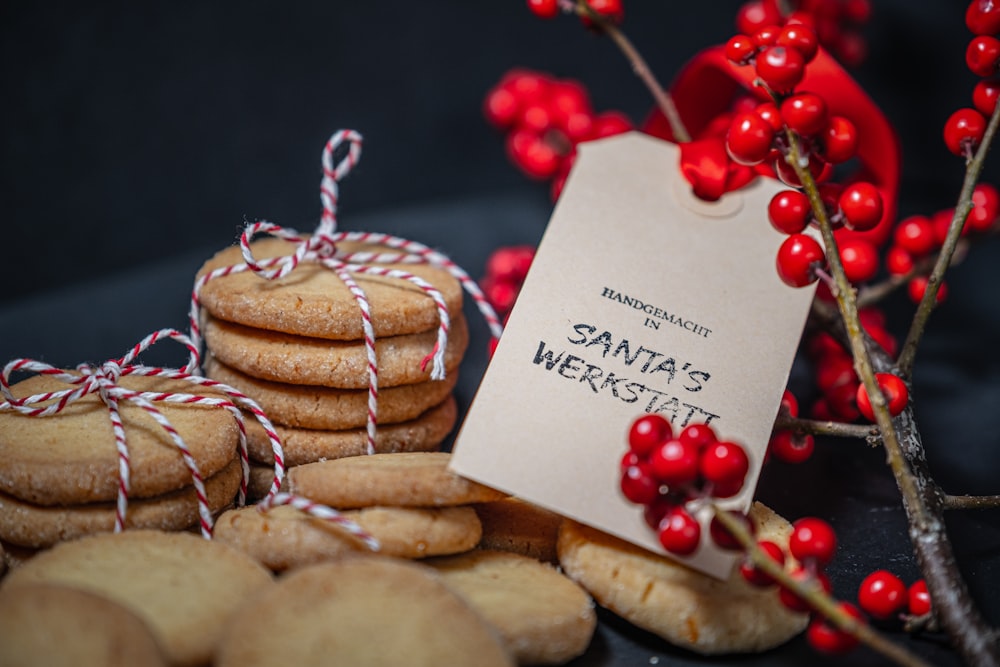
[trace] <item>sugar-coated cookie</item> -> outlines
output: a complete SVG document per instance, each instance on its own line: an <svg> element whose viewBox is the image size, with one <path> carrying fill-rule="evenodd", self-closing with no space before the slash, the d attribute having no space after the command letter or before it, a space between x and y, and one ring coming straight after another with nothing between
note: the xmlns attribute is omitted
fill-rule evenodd
<svg viewBox="0 0 1000 667"><path fill-rule="evenodd" d="M0 493L0 540L32 548L41 548L89 534L114 530L117 506L112 502L93 503L85 505L47 506L34 505ZM183 530L197 524L199 520L198 501L193 485L158 497L130 500L127 508L125 525L127 529ZM241 479L241 467L238 460L234 460L227 467L204 481L205 493L209 508L214 513L228 507L237 495Z"/></svg>
<svg viewBox="0 0 1000 667"><path fill-rule="evenodd" d="M302 263L283 279L267 280L247 271L208 280L200 290L200 299L205 309L218 318L252 327L306 336L343 340L363 339L362 317L356 299L334 272L314 263ZM439 316L435 302L419 287L405 280L366 274L353 274L354 280L366 294L375 338L427 331L439 325ZM427 265L411 264L378 264L379 267L399 269L421 278L439 290L450 313L455 316L462 311L462 286L447 271ZM286 241L270 238L251 243L256 260L293 254L294 246ZM239 246L232 246L219 252L205 263L198 273L199 278L213 269L242 264L244 260ZM399 252L385 247L344 242L338 246L347 251Z"/></svg>
<svg viewBox="0 0 1000 667"><path fill-rule="evenodd" d="M216 358L228 366L256 378L278 382L350 389L368 389L368 360L364 340L342 341L300 336L254 328L206 316L203 327L206 344ZM430 381L432 365L421 363L432 352L437 340L437 327L421 333L377 338L375 342L379 387L386 387ZM468 345L468 330L463 316L452 320L443 362L448 372L456 370Z"/></svg>
<svg viewBox="0 0 1000 667"><path fill-rule="evenodd" d="M235 388L257 401L273 422L298 428L332 430L359 428L366 427L368 415L368 389L339 389L272 382L251 377L225 365L209 354L203 363L206 376ZM396 423L414 419L427 410L443 402L452 391L457 380L457 373L452 372L445 379L380 389L378 395L378 421L383 424Z"/></svg>
<svg viewBox="0 0 1000 667"><path fill-rule="evenodd" d="M119 459L108 409L97 395L90 394L67 406L59 413L44 417L31 417L12 411L0 411L0 492L37 505L77 504L116 500L119 484ZM120 401L120 412L129 448L131 498L141 498L159 495L190 485L191 477L180 452L163 428L143 409L128 401ZM238 430L237 418L225 408L200 405L157 402L156 407L180 434L205 477L220 471L236 457ZM136 391L172 392L201 395L214 395L209 389L178 380L131 375L120 378L119 386ZM68 385L46 376L36 376L12 385L14 396L21 397L68 389Z"/></svg>
<svg viewBox="0 0 1000 667"><path fill-rule="evenodd" d="M21 585L0 591L0 665L7 667L28 667L36 665L51 667L158 667L167 665L164 654L147 624L135 613L126 607L104 596L73 587L46 583Z"/></svg>
<svg viewBox="0 0 1000 667"><path fill-rule="evenodd" d="M5 593L21 585L48 582L76 587L105 596L129 608L148 624L172 665L204 665L210 663L224 623L233 612L244 606L248 597L265 587L274 585L271 573L250 557L226 545L188 533L172 533L144 530L134 530L117 533L103 533L60 544L37 555L12 571L2 582L0 590Z"/></svg>
<svg viewBox="0 0 1000 667"><path fill-rule="evenodd" d="M492 628L427 567L408 561L376 556L350 556L337 560L296 569L281 577L274 588L256 596L231 617L221 640L216 667L272 667L276 665L294 665L298 667L400 667L440 667L444 665L511 666L515 665Z"/></svg>
<svg viewBox="0 0 1000 667"><path fill-rule="evenodd" d="M5 550L2 543L0 543L0 579L4 575L7 569L7 558Z"/></svg>
<svg viewBox="0 0 1000 667"><path fill-rule="evenodd" d="M541 561L553 563L558 562L557 545L559 527L563 519L559 514L515 497L509 497L491 502L475 504L474 508L483 526L483 535L479 546L484 549L512 552L531 557Z"/></svg>
<svg viewBox="0 0 1000 667"><path fill-rule="evenodd" d="M580 583L602 605L639 627L654 633L671 643L702 654L746 653L763 651L783 643L803 630L808 622L808 615L790 611L779 601L777 587L759 588L747 583L736 568L727 580L719 580L691 569L675 561L573 521L565 520L560 530L558 546L560 562L567 575ZM791 525L761 503L755 503L750 514L757 527L758 538L773 541L786 548Z"/></svg>
<svg viewBox="0 0 1000 667"><path fill-rule="evenodd" d="M273 465L264 465L250 461L250 472L247 487L247 503L255 503L263 499L270 490L275 474Z"/></svg>
<svg viewBox="0 0 1000 667"><path fill-rule="evenodd" d="M0 572L6 568L7 573L18 567L41 551L41 549L26 547L0 541L0 556L3 562L0 566Z"/></svg>
<svg viewBox="0 0 1000 667"><path fill-rule="evenodd" d="M215 539L229 544L253 557L275 572L335 558L345 553L368 549L360 540L323 519L309 516L289 506L279 506L262 513L256 506L229 510L219 518L214 531ZM415 558L460 553L475 548L482 530L475 512L468 507L421 508L373 507L342 512L343 516L353 521L381 543L379 554L404 558Z"/></svg>
<svg viewBox="0 0 1000 667"><path fill-rule="evenodd" d="M445 583L454 590L499 631L508 649L520 664L539 665L562 664L584 653L589 645L596 626L596 616L592 599L581 587L551 566L529 557L502 551L477 550L458 555L429 559L426 563L437 570Z"/></svg>
<svg viewBox="0 0 1000 667"><path fill-rule="evenodd" d="M432 407L412 420L391 424L381 424L377 430L374 449L379 453L411 451L435 451L452 429L457 419L457 405L453 396L449 395L441 404ZM366 454L368 441L366 428L334 430L305 429L275 425L275 429L281 440L285 461L288 466L295 466L327 459L333 459ZM249 457L256 462L271 464L274 458L270 442L263 428L256 421L246 420Z"/></svg>
<svg viewBox="0 0 1000 667"><path fill-rule="evenodd" d="M426 507L458 505L490 501L505 497L504 493L459 476L448 468L450 454L445 452L403 452L352 457L312 463L291 468L288 475L289 488L293 492L338 509L346 509L376 506Z"/></svg>

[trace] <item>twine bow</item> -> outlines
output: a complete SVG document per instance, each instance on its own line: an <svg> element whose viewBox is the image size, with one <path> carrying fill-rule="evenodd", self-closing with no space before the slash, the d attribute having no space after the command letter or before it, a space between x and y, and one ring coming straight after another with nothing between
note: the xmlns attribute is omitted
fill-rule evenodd
<svg viewBox="0 0 1000 667"><path fill-rule="evenodd" d="M193 288L190 315L191 335L196 347L200 350L200 291L209 280L250 270L267 281L285 277L303 261L318 264L334 272L349 290L358 306L362 323L369 378L367 429L367 453L374 453L377 423L378 375L374 333L367 296L354 279L355 275L374 275L409 281L434 301L440 319L435 345L422 362L421 369L432 363L431 380L442 380L445 376L444 356L450 325L448 309L440 292L433 285L415 275L387 264L425 264L443 269L456 278L473 299L488 325L493 337L498 338L502 332L501 322L478 286L466 272L444 255L422 244L386 234L362 232L338 232L336 228L339 181L347 175L360 159L362 139L360 134L352 130L339 130L330 137L322 153L323 175L320 186L322 213L318 226L309 237L265 220L248 224L239 238L244 263L218 268L200 277ZM257 261L253 254L250 240L263 232L295 244L292 254ZM396 252L345 251L337 247L341 241L380 244ZM346 143L347 154L335 165L333 154Z"/></svg>

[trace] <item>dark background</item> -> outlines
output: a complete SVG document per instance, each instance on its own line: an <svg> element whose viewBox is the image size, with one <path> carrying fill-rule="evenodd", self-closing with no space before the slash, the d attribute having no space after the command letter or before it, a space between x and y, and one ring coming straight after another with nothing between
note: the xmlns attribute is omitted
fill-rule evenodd
<svg viewBox="0 0 1000 667"><path fill-rule="evenodd" d="M351 214L406 205L516 191L544 202L545 189L527 181L505 162L500 135L485 124L479 111L484 94L511 66L523 66L581 80L591 88L597 110L621 109L639 123L651 106L648 94L610 43L582 29L573 17L537 20L520 0L489 1L267 2L6 2L0 10L0 118L0 200L6 285L0 299L18 299L45 288L75 283L198 247L230 244L246 219L263 218L300 229L310 229L318 216L319 153L326 138L339 127L355 128L367 138L361 167L343 188L341 228L352 229ZM874 0L874 17L866 30L872 57L856 74L898 128L906 146L902 212L937 210L953 202L962 165L941 146L940 127L951 110L968 104L974 78L963 67L966 34L959 2L944 0L918 3ZM633 2L627 2L625 27L665 84L699 48L725 41L732 33L736 2Z"/></svg>
<svg viewBox="0 0 1000 667"><path fill-rule="evenodd" d="M565 17L546 23L531 16L522 0L337 2L91 3L49 2L0 4L0 271L0 361L26 356L63 366L118 357L143 336L163 326L185 329L190 280L205 257L235 240L245 221L261 218L306 231L319 219L320 150L332 131L348 126L365 134L364 156L341 190L340 229L396 233L441 248L478 278L490 250L501 244L537 242L551 209L547 187L527 180L505 161L501 136L485 124L480 109L484 94L510 67L523 66L586 82L598 110L620 109L640 123L651 106L649 96L612 45ZM1000 296L994 275L1000 244L991 238L950 274L951 298L933 316L914 376L915 408L934 473L949 493L1000 493ZM940 128L952 110L969 104L975 79L965 68L964 1L873 0L869 61L854 72L901 135L904 162L899 214L930 213L954 204L963 172L961 161L943 148ZM758 495L786 517L817 515L833 523L842 545L830 571L836 595L851 599L865 573L883 566L911 581L917 576L898 495L880 450L836 440L820 443L811 463L797 467L774 463L765 468ZM624 27L665 83L699 49L728 39L739 2L630 1ZM1000 624L1000 511L951 513L947 523L965 576L990 621ZM604 612L598 634L578 666L703 663L703 659L673 648ZM839 660L815 655L801 637L776 652L733 661L741 665L884 664L878 656L862 650ZM474 336L456 393L467 407L486 362L484 327L469 315ZM933 637L907 642L936 664L956 664L955 657ZM887 303L892 331L902 335L913 306L899 294ZM790 379L805 406L810 401L808 369L798 362ZM985 180L1000 183L994 155Z"/></svg>

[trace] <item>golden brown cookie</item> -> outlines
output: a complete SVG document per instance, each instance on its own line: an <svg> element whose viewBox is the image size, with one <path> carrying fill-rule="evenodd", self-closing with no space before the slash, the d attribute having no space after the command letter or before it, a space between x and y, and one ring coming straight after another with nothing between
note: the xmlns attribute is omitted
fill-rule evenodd
<svg viewBox="0 0 1000 667"><path fill-rule="evenodd" d="M2 557L3 563L0 567L1 571L6 567L8 573L22 564L38 553L43 550L28 547L24 547L17 545L0 541L0 551L2 551Z"/></svg>
<svg viewBox="0 0 1000 667"><path fill-rule="evenodd" d="M113 502L94 503L83 505L51 506L34 505L0 493L0 540L32 548L41 548L89 534L114 530L117 505ZM197 496L192 485L154 498L130 499L127 509L125 525L127 529L143 528L165 530L183 530L197 524L199 520ZM220 472L204 481L206 495L209 507L214 513L224 509L232 503L239 489L241 477L241 468L238 460L234 460Z"/></svg>
<svg viewBox="0 0 1000 667"><path fill-rule="evenodd" d="M146 623L128 608L106 597L73 587L44 583L22 585L0 592L0 664L10 667L26 667L30 665L44 665L48 667L133 667L138 665L155 667L167 665L164 654Z"/></svg>
<svg viewBox="0 0 1000 667"><path fill-rule="evenodd" d="M367 432L365 428L337 430L304 429L275 425L275 429L281 440L286 465L295 466L327 459L332 459L367 454ZM376 432L375 449L378 453L412 451L435 451L454 426L457 419L457 405L453 396L449 395L442 403L431 408L412 420L393 424L380 425ZM246 423L249 457L255 461L269 464L274 460L271 444L263 428L256 421L247 419Z"/></svg>
<svg viewBox="0 0 1000 667"><path fill-rule="evenodd" d="M47 582L72 586L105 596L131 609L150 627L172 665L202 665L210 663L224 623L233 612L244 606L249 596L273 584L271 573L253 559L226 545L187 533L171 533L143 530L103 533L60 544L36 556L11 572L3 581L0 591L7 593L22 585Z"/></svg>
<svg viewBox="0 0 1000 667"><path fill-rule="evenodd" d="M483 535L479 546L484 549L512 552L546 562L558 563L557 546L559 527L563 519L559 514L515 497L510 497L491 502L476 504L474 508L483 526Z"/></svg>
<svg viewBox="0 0 1000 667"><path fill-rule="evenodd" d="M519 664L540 665L555 665L564 663L584 653L589 645L596 626L596 616L592 599L581 587L551 566L529 557L507 552L478 550L458 555L429 559L426 563L437 570L445 584L455 591L498 630L507 647Z"/></svg>
<svg viewBox="0 0 1000 667"><path fill-rule="evenodd" d="M361 428L366 426L368 413L368 390L339 389L272 382L251 377L223 364L209 355L205 360L204 369L206 376L235 388L254 399L274 423L299 428L329 430ZM458 374L453 372L444 379L381 389L378 394L378 420L380 424L397 423L414 419L427 410L443 402L454 388Z"/></svg>
<svg viewBox="0 0 1000 667"><path fill-rule="evenodd" d="M342 341L300 336L249 327L206 316L203 328L206 344L216 358L223 363L250 376L269 381L350 389L368 389L368 360L364 340ZM387 387L430 381L432 364L421 363L433 350L437 340L437 327L421 333L377 338L375 344L379 387ZM457 369L468 344L468 330L463 316L452 319L443 363L448 373Z"/></svg>
<svg viewBox="0 0 1000 667"><path fill-rule="evenodd" d="M272 484L274 479L274 466L260 464L250 461L250 473L247 488L247 503L256 503L265 497L270 490Z"/></svg>
<svg viewBox="0 0 1000 667"><path fill-rule="evenodd" d="M510 666L515 665L491 627L428 568L409 561L376 556L355 556L300 568L280 578L274 588L254 597L230 618L220 644L216 667L259 667L281 665L304 667L400 667L439 667L443 665ZM266 631L247 631L261 626L263 612Z"/></svg>
<svg viewBox="0 0 1000 667"><path fill-rule="evenodd" d="M30 417L11 411L0 411L0 492L37 505L74 504L116 500L119 482L119 458L107 407L96 394L90 394L67 406L60 413L44 417ZM162 427L143 409L128 401L121 401L120 413L129 447L131 497L142 498L163 494L190 485L190 474L179 451ZM235 416L227 410L219 407L157 402L156 407L178 432L206 478L218 472L235 459L238 439L238 427ZM122 377L119 384L131 390L213 395L208 389L179 380L132 375ZM68 389L66 384L45 376L36 376L13 385L14 396L20 397Z"/></svg>
<svg viewBox="0 0 1000 667"><path fill-rule="evenodd" d="M289 506L278 506L261 513L257 507L247 507L228 511L219 518L214 533L215 538L247 553L271 569L280 571L331 559L350 552L368 550L361 541L335 525L320 518L311 517ZM421 508L374 507L344 511L342 515L358 524L363 530L380 542L380 555L411 559L464 552L476 547L481 531L475 512L468 507Z"/></svg>
<svg viewBox="0 0 1000 667"><path fill-rule="evenodd" d="M362 318L355 298L335 273L314 263L302 263L283 279L267 280L247 271L208 280L200 291L201 302L206 310L218 318L252 327L306 336L342 340L358 340L363 338ZM368 301L375 338L423 332L439 325L436 303L421 288L407 281L368 274L353 274L354 279L365 293ZM463 296L460 283L445 270L426 265L400 264L377 266L402 270L422 278L439 290L450 314L461 313ZM252 247L256 260L292 254L294 246L285 241L272 238L253 242ZM198 273L199 277L214 269L244 263L240 247L232 246L219 252L205 263ZM398 252L384 247L344 242L338 246L347 251Z"/></svg>
<svg viewBox="0 0 1000 667"><path fill-rule="evenodd" d="M447 468L451 454L443 452L402 452L397 453L352 457L312 463L291 468L288 475L289 489L314 501L339 509L347 509L377 506L428 507L449 506L491 501L507 496L502 492L461 477Z"/></svg>
<svg viewBox="0 0 1000 667"><path fill-rule="evenodd" d="M7 557L2 543L0 543L0 579L5 574L7 567Z"/></svg>
<svg viewBox="0 0 1000 667"><path fill-rule="evenodd" d="M779 601L777 588L759 588L747 583L736 568L727 580L719 580L684 566L675 561L567 519L561 526L558 546L560 562L565 572L591 593L597 602L639 627L654 633L674 644L705 655L732 653L760 652L781 644L802 631L808 623L808 615L790 611ZM791 525L761 503L755 503L750 515L757 527L758 538L773 541L786 549Z"/></svg>

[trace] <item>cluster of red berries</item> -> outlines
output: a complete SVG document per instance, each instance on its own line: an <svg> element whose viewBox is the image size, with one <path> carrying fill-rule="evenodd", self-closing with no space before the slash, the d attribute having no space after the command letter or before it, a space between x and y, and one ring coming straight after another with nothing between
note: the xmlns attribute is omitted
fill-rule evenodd
<svg viewBox="0 0 1000 667"><path fill-rule="evenodd" d="M577 81L556 79L546 74L522 69L509 71L487 94L484 103L484 114L490 123L506 131L506 150L509 158L523 173L537 180L552 180L553 200L557 197L576 155L576 147L579 143L627 132L634 126L624 114L614 111L595 113L587 89Z"/></svg>
<svg viewBox="0 0 1000 667"><path fill-rule="evenodd" d="M620 24L624 18L624 9L622 0L587 0L587 4L592 11L615 24ZM540 18L547 19L554 18L563 6L571 10L576 0L527 0L527 4L530 11ZM581 15L581 20L585 26L590 27L592 23L588 17Z"/></svg>
<svg viewBox="0 0 1000 667"><path fill-rule="evenodd" d="M932 216L916 215L901 220L895 229L891 244L886 254L886 269L890 275L905 276L914 271L917 262L940 249L944 242L955 212L953 207L939 211ZM973 207L964 224L962 235L987 233L994 227L1000 213L1000 193L992 185L981 183L975 186L972 198ZM917 275L908 281L908 293L913 302L920 302L927 287L927 276ZM947 285L942 281L937 294L937 302L943 301L947 294Z"/></svg>
<svg viewBox="0 0 1000 667"><path fill-rule="evenodd" d="M853 357L829 333L821 332L811 337L808 346L808 352L814 366L815 383L822 395L813 406L812 415L815 419L826 421L852 422L863 416L871 422L875 421L869 398L854 369ZM898 345L893 336L887 331L884 313L874 308L866 308L859 311L860 321L867 334L893 358L896 354ZM904 381L896 375L885 373L876 373L876 379L886 401L890 414L894 416L900 413L908 404L908 390Z"/></svg>
<svg viewBox="0 0 1000 667"><path fill-rule="evenodd" d="M811 457L815 447L815 440L812 434L799 432L791 429L781 429L773 432L769 441L768 452L783 462L794 464L803 463ZM778 414L794 418L798 417L799 411L798 400L787 388L783 395Z"/></svg>
<svg viewBox="0 0 1000 667"><path fill-rule="evenodd" d="M641 416L632 423L628 435L628 450L621 460L621 491L628 500L645 507L645 521L656 531L664 550L677 555L690 555L697 550L701 542L701 525L692 513L697 500L709 498L728 498L737 495L742 488L749 469L749 459L743 447L738 444L718 439L712 428L704 424L690 424L675 436L668 420L658 413ZM726 540L726 533L713 526L710 531L712 538Z"/></svg>
<svg viewBox="0 0 1000 667"><path fill-rule="evenodd" d="M871 617L880 620L887 620L904 615L915 618L928 616L931 612L931 602L925 580L919 579L908 587L904 583L898 576L886 570L878 570L868 575L861 583L858 590L858 605Z"/></svg>
<svg viewBox="0 0 1000 667"><path fill-rule="evenodd" d="M861 33L862 26L869 21L871 10L869 0L801 0L789 2L794 11L783 17L778 0L753 0L741 6L736 19L737 29L744 34L752 34L764 26L786 23L800 23L809 26L816 35L819 43L847 66L858 66L867 56L867 45Z"/></svg>
<svg viewBox="0 0 1000 667"><path fill-rule="evenodd" d="M824 97L812 92L794 90L804 75L805 67L817 54L818 40L811 28L801 23L787 23L782 26L765 25L752 34L737 34L726 44L726 56L735 66L753 66L757 77L771 92L775 101L756 103L734 116L726 136L726 148L732 160L745 165L767 164L781 181L792 188L776 194L768 205L768 216L774 228L788 236L779 249L776 263L779 276L788 285L800 287L813 283L826 260L823 246L805 230L814 221L814 209L795 170L791 165L789 135L795 136L809 172L820 186L819 194L831 226L864 232L875 228L883 218L884 206L878 189L870 183L860 181L844 186L828 181L834 166L854 157L858 149L858 132L849 118L830 114ZM878 253L872 244L860 239L848 241L840 252L850 279L860 281L872 279L878 268Z"/></svg>
<svg viewBox="0 0 1000 667"><path fill-rule="evenodd" d="M493 251L487 261L485 276L479 283L487 300L504 322L511 310L527 275L535 254L535 248L527 245L501 247Z"/></svg>
<svg viewBox="0 0 1000 667"><path fill-rule="evenodd" d="M944 125L944 140L947 147L952 153L969 159L981 143L986 130L988 116L992 116L1000 90L1000 82L996 77L1000 71L1000 40L996 36L1000 31L1000 4L979 0L972 0L968 6L965 19L967 27L975 35L968 45L966 53L966 65L976 75L984 78L976 86L973 93L973 107L959 109L951 115Z"/></svg>

